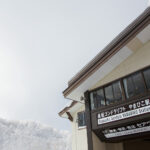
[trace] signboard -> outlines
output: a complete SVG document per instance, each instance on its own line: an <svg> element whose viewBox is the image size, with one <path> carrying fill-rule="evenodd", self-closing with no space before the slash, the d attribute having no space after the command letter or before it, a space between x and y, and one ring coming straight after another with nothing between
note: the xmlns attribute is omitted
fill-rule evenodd
<svg viewBox="0 0 150 150"><path fill-rule="evenodd" d="M150 120L148 121L143 122L130 125L122 127L110 129L105 129L107 130L102 131L106 139L107 137L107 139L111 138L124 136L134 134L146 132L149 132L150 130Z"/></svg>
<svg viewBox="0 0 150 150"><path fill-rule="evenodd" d="M150 112L150 99L146 99L144 100L140 100L136 102L132 103L131 103L127 105L112 109L108 111L101 112L97 114L98 124L99 125L112 122L124 119L130 118L136 116L137 116L148 113Z"/></svg>

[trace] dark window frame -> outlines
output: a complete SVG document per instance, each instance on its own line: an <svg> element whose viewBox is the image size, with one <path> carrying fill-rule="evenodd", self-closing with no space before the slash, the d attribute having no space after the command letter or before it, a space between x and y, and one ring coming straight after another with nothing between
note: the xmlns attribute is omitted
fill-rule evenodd
<svg viewBox="0 0 150 150"><path fill-rule="evenodd" d="M91 109L92 112L96 111L100 109L106 108L108 107L117 105L123 102L124 101L129 101L133 99L138 98L145 95L146 93L150 93L150 89L148 89L146 83L143 72L146 70L150 69L150 66L147 66L143 68L131 73L120 78L105 84L102 86L96 88L88 92L90 92L90 93L98 90L99 89L103 89L104 94L105 102L106 105L99 108L93 109L93 110ZM127 98L125 92L124 84L123 83L123 79L124 79L133 75L137 73L138 73L140 72L142 74L142 78L144 82L144 86L146 89L144 93L131 97L132 98ZM122 93L122 100L113 104L107 105L106 99L105 92L104 88L108 86L113 84L113 83L117 82L120 81Z"/></svg>

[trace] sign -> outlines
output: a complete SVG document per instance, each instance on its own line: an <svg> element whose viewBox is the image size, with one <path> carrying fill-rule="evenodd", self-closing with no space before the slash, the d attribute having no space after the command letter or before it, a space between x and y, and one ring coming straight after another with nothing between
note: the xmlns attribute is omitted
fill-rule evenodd
<svg viewBox="0 0 150 150"><path fill-rule="evenodd" d="M147 121L131 125L130 125L123 127L116 128L112 129L107 129L103 131L104 136L107 138L121 137L122 136L134 134L146 132L150 131L150 120L148 121Z"/></svg>
<svg viewBox="0 0 150 150"><path fill-rule="evenodd" d="M146 100L141 100L124 106L113 109L112 109L108 111L101 112L97 114L98 121L98 125L104 124L107 123L116 121L137 116L148 113L150 112L150 99L144 99Z"/></svg>

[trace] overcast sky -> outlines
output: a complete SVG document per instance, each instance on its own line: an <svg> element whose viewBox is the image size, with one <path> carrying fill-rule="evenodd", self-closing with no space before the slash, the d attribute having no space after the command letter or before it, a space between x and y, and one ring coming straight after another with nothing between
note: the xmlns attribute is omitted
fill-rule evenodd
<svg viewBox="0 0 150 150"><path fill-rule="evenodd" d="M62 92L67 86L68 80L74 75L86 64L120 32L140 14L147 6L148 0L23 0L0 0L0 103L0 117L14 120L36 120L40 122L48 124L59 129L70 129L70 123L65 119L61 119L58 115L58 113L68 101L63 98Z"/></svg>

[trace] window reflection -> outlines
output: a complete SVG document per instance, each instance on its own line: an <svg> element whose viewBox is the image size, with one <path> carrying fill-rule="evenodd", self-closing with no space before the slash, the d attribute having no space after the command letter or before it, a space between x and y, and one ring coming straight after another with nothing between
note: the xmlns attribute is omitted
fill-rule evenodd
<svg viewBox="0 0 150 150"><path fill-rule="evenodd" d="M94 101L94 95L93 97L94 93L93 91L91 94L90 92L90 98L91 106L91 110L92 110L96 109L95 102L94 104L95 99Z"/></svg>
<svg viewBox="0 0 150 150"><path fill-rule="evenodd" d="M108 105L112 103L113 103L114 98L113 94L112 85L108 86L105 88L106 104Z"/></svg>
<svg viewBox="0 0 150 150"><path fill-rule="evenodd" d="M129 78L125 78L123 81L126 95L127 98L132 97L134 94L134 86L133 81L131 77L127 77Z"/></svg>
<svg viewBox="0 0 150 150"><path fill-rule="evenodd" d="M97 91L97 105L98 107L103 106L105 105L105 101L104 96L103 89L101 89Z"/></svg>
<svg viewBox="0 0 150 150"><path fill-rule="evenodd" d="M150 69L148 69L143 72L144 75L147 88L150 89Z"/></svg>
<svg viewBox="0 0 150 150"><path fill-rule="evenodd" d="M91 104L91 109L93 110L100 107L105 105L105 100L104 96L103 89L98 89L100 90L95 91L90 94Z"/></svg>
<svg viewBox="0 0 150 150"><path fill-rule="evenodd" d="M82 127L86 126L85 117L85 112L79 112L78 115L78 127Z"/></svg>
<svg viewBox="0 0 150 150"><path fill-rule="evenodd" d="M114 103L115 102L122 100L122 90L120 82L118 81L119 82L115 82L113 85L114 101L115 99Z"/></svg>
<svg viewBox="0 0 150 150"><path fill-rule="evenodd" d="M109 105L121 100L122 100L122 91L120 81L116 81L118 82L115 82L112 84L106 87L105 90L106 101L107 105Z"/></svg>
<svg viewBox="0 0 150 150"><path fill-rule="evenodd" d="M133 75L129 77L128 77L123 80L125 89L126 97L129 98L138 94L140 94L144 93L146 89L145 88L144 81L142 77L142 74L141 73L137 73Z"/></svg>

